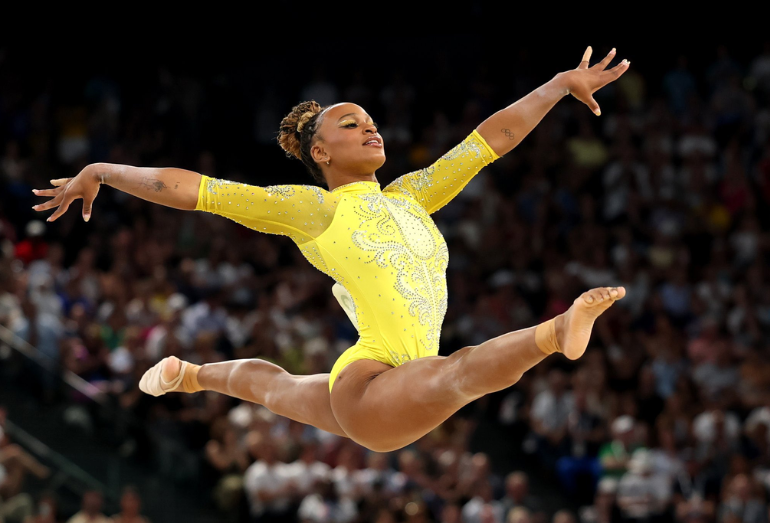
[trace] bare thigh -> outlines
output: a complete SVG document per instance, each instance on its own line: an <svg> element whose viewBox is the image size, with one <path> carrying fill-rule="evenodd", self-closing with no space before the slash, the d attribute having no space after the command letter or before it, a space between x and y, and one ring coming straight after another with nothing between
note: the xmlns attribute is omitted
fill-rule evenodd
<svg viewBox="0 0 770 523"><path fill-rule="evenodd" d="M544 359L546 355L536 345L534 327L508 333L476 346L466 347L447 357L427 357L414 360L394 368L379 362L368 360L354 361L337 376L331 396L331 408L340 426L350 438L372 450L383 452L401 448L412 443L438 426L463 406L486 394L507 388L517 382L525 372Z"/></svg>
<svg viewBox="0 0 770 523"><path fill-rule="evenodd" d="M286 374L280 378L286 381L278 386L276 392L268 394L264 405L274 413L343 437L348 437L337 421L335 416L332 412L329 387L329 374L324 374L305 376L297 376Z"/></svg>
<svg viewBox="0 0 770 523"><path fill-rule="evenodd" d="M330 405L329 374L302 376L292 375L277 365L258 359L245 359L203 365L198 374L198 382L206 390L214 391L247 401L263 405L276 414L304 423L341 436L347 436L337 422Z"/></svg>
<svg viewBox="0 0 770 523"><path fill-rule="evenodd" d="M374 451L387 452L401 448L419 439L442 423L463 406L474 399L457 393L450 383L440 384L441 380L453 380L450 358L436 356L414 360L395 368L373 360L362 360L351 363L337 377L331 395L331 407L339 425L351 439Z"/></svg>

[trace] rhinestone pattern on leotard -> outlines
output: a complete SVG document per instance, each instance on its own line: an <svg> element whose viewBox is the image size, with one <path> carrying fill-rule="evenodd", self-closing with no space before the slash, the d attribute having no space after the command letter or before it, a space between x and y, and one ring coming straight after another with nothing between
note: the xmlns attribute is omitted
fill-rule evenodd
<svg viewBox="0 0 770 523"><path fill-rule="evenodd" d="M437 354L441 329L447 306L446 270L448 262L447 246L440 232L429 215L450 201L480 169L498 158L475 131L464 141L428 168L404 175L382 190L377 182L356 182L339 187L330 192L314 186L290 185L259 187L203 177L197 209L222 215L257 231L289 236L312 265L345 287L353 303L353 317L361 337L355 347L343 354L333 370L332 377L346 364L357 359L373 359L396 366L412 359Z"/></svg>

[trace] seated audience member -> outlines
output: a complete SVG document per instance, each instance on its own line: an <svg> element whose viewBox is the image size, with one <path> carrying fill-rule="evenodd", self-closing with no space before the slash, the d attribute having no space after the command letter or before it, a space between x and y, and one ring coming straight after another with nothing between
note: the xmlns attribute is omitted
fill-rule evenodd
<svg viewBox="0 0 770 523"><path fill-rule="evenodd" d="M83 495L82 502L82 506L81 510L69 519L66 523L110 523L111 520L102 513L104 499L102 493L98 491L88 491Z"/></svg>
<svg viewBox="0 0 770 523"><path fill-rule="evenodd" d="M138 491L132 487L126 487L123 491L120 501L121 512L112 517L112 523L151 523L148 519L141 515L141 498Z"/></svg>

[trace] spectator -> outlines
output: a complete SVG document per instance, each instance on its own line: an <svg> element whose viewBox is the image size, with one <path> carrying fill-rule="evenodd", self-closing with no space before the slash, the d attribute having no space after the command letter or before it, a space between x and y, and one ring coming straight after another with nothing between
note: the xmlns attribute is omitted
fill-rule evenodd
<svg viewBox="0 0 770 523"><path fill-rule="evenodd" d="M331 468L326 464L318 460L318 445L312 441L307 442L303 445L299 459L288 465L290 475L298 488L300 495L306 496L314 492L318 493L320 490L316 488L316 483L324 483L331 478ZM329 496L336 497L336 492L330 490L325 486L320 489L322 497Z"/></svg>
<svg viewBox="0 0 770 523"><path fill-rule="evenodd" d="M628 463L628 470L620 480L617 494L619 506L624 519L631 521L653 521L663 516L668 507L671 498L670 485L666 482L653 475L651 457L647 449L637 449Z"/></svg>
<svg viewBox="0 0 770 523"><path fill-rule="evenodd" d="M121 496L120 503L121 511L112 517L112 523L150 523L148 519L141 515L141 498L138 491L132 487L125 487Z"/></svg>
<svg viewBox="0 0 770 523"><path fill-rule="evenodd" d="M703 469L701 463L697 460L694 449L687 449L682 453L683 469L673 479L673 502L677 520L691 520L700 521L705 520L710 521L714 517L720 489L718 480Z"/></svg>
<svg viewBox="0 0 770 523"><path fill-rule="evenodd" d="M757 484L744 474L739 474L733 478L726 488L718 516L720 522L761 523L768 522L768 511L761 488Z"/></svg>
<svg viewBox="0 0 770 523"><path fill-rule="evenodd" d="M403 474L396 471L390 467L388 454L371 452L366 456L367 467L355 473L355 482L359 490L364 492L370 490L376 485L380 485L388 494L395 495L401 493L406 483L406 478ZM449 452L452 464L457 462L453 453ZM448 477L446 470L441 476L442 479ZM446 498L452 496L445 495L441 498Z"/></svg>
<svg viewBox="0 0 770 523"><path fill-rule="evenodd" d="M4 515L9 518L14 517L21 519L28 513L31 503L30 497L25 491L26 480L29 473L41 479L49 477L50 469L39 462L31 455L19 446L15 444L8 444L0 448L0 515Z"/></svg>
<svg viewBox="0 0 770 523"><path fill-rule="evenodd" d="M529 491L529 479L526 473L519 471L509 473L505 480L505 495L501 500L503 507L505 513L508 517L513 509L518 507L526 509L530 513L543 511L545 507L539 502L537 498L531 495Z"/></svg>
<svg viewBox="0 0 770 523"><path fill-rule="evenodd" d="M552 523L577 523L576 519L573 513L567 510L560 510L555 513L552 519Z"/></svg>
<svg viewBox="0 0 770 523"><path fill-rule="evenodd" d="M253 521L282 521L289 517L292 506L299 493L299 487L291 476L290 470L287 465L278 461L277 450L275 443L271 437L252 430L248 435L247 442L250 454L256 460L247 470L244 477L244 485Z"/></svg>
<svg viewBox="0 0 770 523"><path fill-rule="evenodd" d="M577 480L581 475L588 478L592 491L594 485L601 475L601 465L597 457L600 445L604 441L606 432L601 418L590 411L588 407L588 393L583 389L577 389L574 393L574 411L569 414L568 429L571 451L568 455L560 458L557 464L557 469L561 482L573 496L577 490Z"/></svg>
<svg viewBox="0 0 770 523"><path fill-rule="evenodd" d="M462 523L462 518L461 507L456 504L446 504L443 508L441 512L440 523Z"/></svg>
<svg viewBox="0 0 770 523"><path fill-rule="evenodd" d="M316 481L313 485L312 492L303 499L298 510L299 519L303 523L348 523L354 519L357 511L354 502L348 498L340 498L332 481L326 478Z"/></svg>
<svg viewBox="0 0 770 523"><path fill-rule="evenodd" d="M230 510L237 506L243 489L243 477L250 464L247 452L239 445L237 433L233 427L224 418L212 427L213 438L206 444L205 451L207 461L220 476L219 480L214 490L214 497L218 506L225 511Z"/></svg>
<svg viewBox="0 0 770 523"><path fill-rule="evenodd" d="M542 458L549 464L554 463L563 452L567 441L567 426L570 413L574 408L574 399L572 393L567 390L567 379L565 373L558 369L551 369L548 378L548 388L537 395L533 401L530 416L531 425L538 442L538 448Z"/></svg>
<svg viewBox="0 0 770 523"><path fill-rule="evenodd" d="M493 489L488 480L478 480L473 486L473 497L463 506L462 513L463 523L485 523L482 521L490 516L485 516L485 512L491 511L493 516L493 521L503 521L505 514L505 508L502 502L495 500L493 496Z"/></svg>
<svg viewBox="0 0 770 523"><path fill-rule="evenodd" d="M88 491L83 495L82 502L82 509L68 520L67 523L110 523L111 520L102 513L103 505L103 496L101 492L97 491Z"/></svg>
<svg viewBox="0 0 770 523"><path fill-rule="evenodd" d="M581 523L619 523L621 520L621 514L618 506L616 497L618 486L618 480L614 478L608 477L599 481L593 502L593 505L582 507L579 513Z"/></svg>
<svg viewBox="0 0 770 523"><path fill-rule="evenodd" d="M506 520L507 523L532 523L532 518L530 512L526 508L520 507L515 507L510 511Z"/></svg>
<svg viewBox="0 0 770 523"><path fill-rule="evenodd" d="M49 492L43 492L38 498L36 509L34 514L25 518L22 523L59 523L60 521L58 513L58 503L55 496Z"/></svg>
<svg viewBox="0 0 770 523"><path fill-rule="evenodd" d="M605 477L614 477L619 479L627 472L632 453L638 446L636 441L635 420L627 415L618 417L614 420L611 426L612 440L604 444L599 451L599 460Z"/></svg>
<svg viewBox="0 0 770 523"><path fill-rule="evenodd" d="M709 409L697 415L693 421L693 434L698 445L698 451L705 456L713 456L717 453L724 454L736 449L741 431L741 424L739 419L734 413L717 408L712 404Z"/></svg>

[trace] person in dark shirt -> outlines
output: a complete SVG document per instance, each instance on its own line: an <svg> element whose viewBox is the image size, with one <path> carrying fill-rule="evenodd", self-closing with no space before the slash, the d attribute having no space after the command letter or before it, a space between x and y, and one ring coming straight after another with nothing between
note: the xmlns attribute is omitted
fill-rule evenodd
<svg viewBox="0 0 770 523"><path fill-rule="evenodd" d="M639 420L645 422L649 427L653 427L657 418L663 410L665 405L664 400L660 397L656 391L656 383L655 374L650 366L645 365L640 369L638 387L635 396L636 396L637 416Z"/></svg>
<svg viewBox="0 0 770 523"><path fill-rule="evenodd" d="M557 469L561 482L571 495L576 495L578 488L578 479L582 476L587 476L591 480L585 484L590 488L586 489L588 494L592 494L597 481L601 474L601 466L597 458L600 445L606 437L606 432L602 419L588 409L586 391L577 388L574 392L574 408L568 417L567 426L570 454L561 458L557 462Z"/></svg>
<svg viewBox="0 0 770 523"><path fill-rule="evenodd" d="M693 449L686 449L682 454L682 459L684 463L684 470L673 478L673 500L675 509L676 519L681 520L694 518L699 520L703 519L710 520L714 517L720 489L719 480L703 469L702 465L697 459Z"/></svg>

